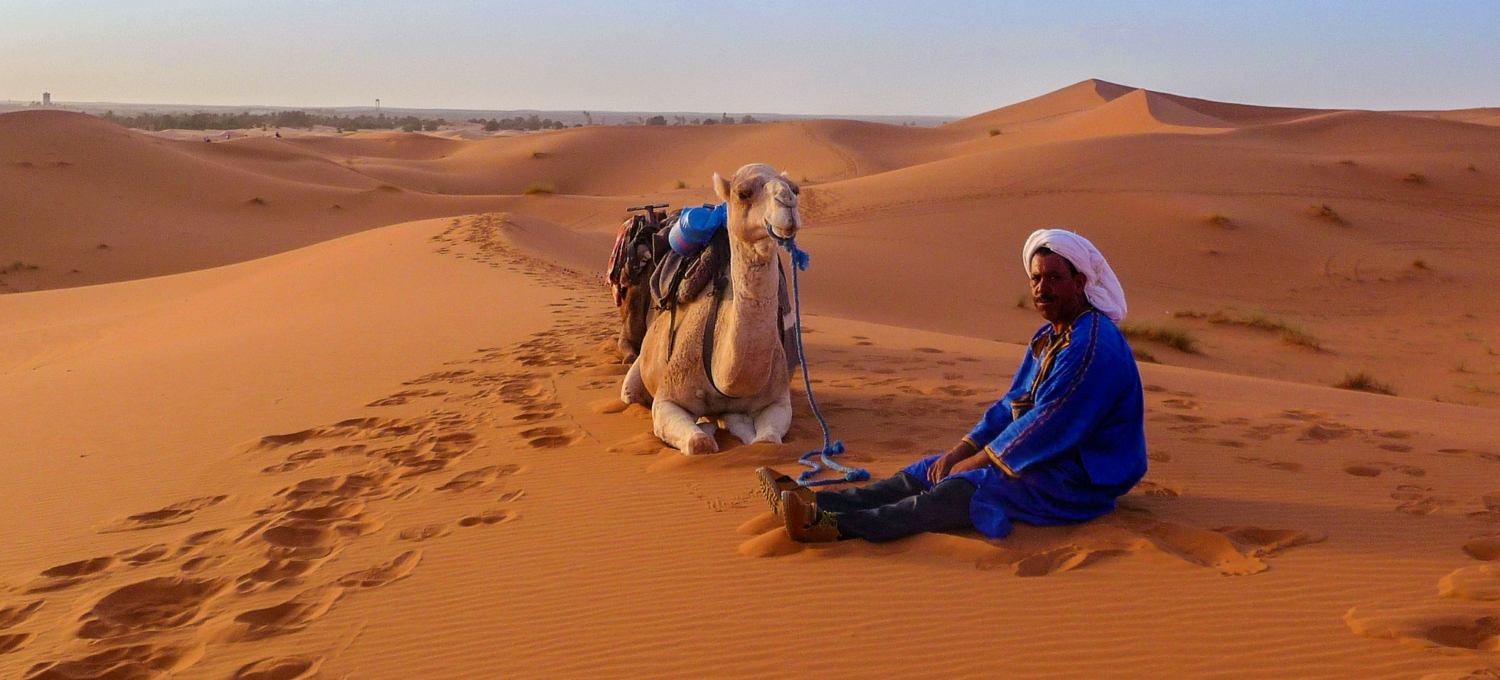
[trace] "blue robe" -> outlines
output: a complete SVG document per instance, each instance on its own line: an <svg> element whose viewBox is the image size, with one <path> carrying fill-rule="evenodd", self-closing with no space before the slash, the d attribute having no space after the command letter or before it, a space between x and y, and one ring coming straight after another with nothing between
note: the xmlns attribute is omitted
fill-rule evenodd
<svg viewBox="0 0 1500 680"><path fill-rule="evenodd" d="M1003 538L1011 532L1014 519L1041 526L1087 521L1115 509L1115 499L1129 491L1145 474L1147 465L1143 418L1144 402L1139 373L1130 347L1114 323L1096 311L1086 311L1064 332L1055 336L1050 324L1037 331L1010 390L988 410L966 438L995 464L958 475L976 485L969 512L975 528L990 538ZM925 484L927 468L940 456L934 456L904 469Z"/></svg>

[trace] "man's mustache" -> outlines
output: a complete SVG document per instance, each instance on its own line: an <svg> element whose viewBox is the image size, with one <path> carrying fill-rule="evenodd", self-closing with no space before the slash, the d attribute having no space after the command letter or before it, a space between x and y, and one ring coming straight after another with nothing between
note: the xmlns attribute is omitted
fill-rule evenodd
<svg viewBox="0 0 1500 680"><path fill-rule="evenodd" d="M1033 298L1034 302L1039 303L1050 303L1058 300L1058 296L1051 294L1044 294L1042 295L1035 295Z"/></svg>

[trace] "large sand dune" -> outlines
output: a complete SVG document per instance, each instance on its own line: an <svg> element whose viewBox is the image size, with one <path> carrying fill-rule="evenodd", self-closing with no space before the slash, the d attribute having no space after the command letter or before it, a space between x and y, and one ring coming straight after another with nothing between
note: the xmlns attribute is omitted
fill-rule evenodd
<svg viewBox="0 0 1500 680"><path fill-rule="evenodd" d="M1225 104L1092 81L932 130L830 120L689 128L601 127L473 140L386 133L183 142L117 128L93 118L61 113L0 114L0 259L5 262L0 299L0 504L7 550L0 554L0 678L871 677L1098 677L1459 678L1490 665L1500 587L1500 448L1497 269L1500 252L1500 131L1479 112L1310 111ZM1036 313L1020 307L1019 243L1035 227L1073 227L1103 247L1128 290L1133 321L1191 329L1196 354L1141 338L1152 472L1116 513L1078 528L1023 529L1005 542L942 533L887 545L797 546L765 514L748 473L757 465L785 466L821 437L802 403L789 442L691 459L661 448L641 410L620 408L608 294L596 274L626 205L711 200L707 177L750 161L771 161L803 181L809 354L820 401L854 461L882 475L959 437L1007 384ZM1352 369L1394 384L1396 397L1328 388Z"/></svg>

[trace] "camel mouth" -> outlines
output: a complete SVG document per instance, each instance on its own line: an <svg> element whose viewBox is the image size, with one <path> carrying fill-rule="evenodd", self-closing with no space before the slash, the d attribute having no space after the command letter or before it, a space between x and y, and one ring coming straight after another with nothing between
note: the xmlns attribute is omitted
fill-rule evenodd
<svg viewBox="0 0 1500 680"><path fill-rule="evenodd" d="M765 219L766 232L775 238L783 240L790 239L796 235L797 229L796 225L776 225L769 219Z"/></svg>

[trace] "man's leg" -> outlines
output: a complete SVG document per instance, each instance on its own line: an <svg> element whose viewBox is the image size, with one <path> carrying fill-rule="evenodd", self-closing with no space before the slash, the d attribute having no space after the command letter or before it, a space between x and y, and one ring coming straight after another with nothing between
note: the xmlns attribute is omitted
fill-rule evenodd
<svg viewBox="0 0 1500 680"><path fill-rule="evenodd" d="M816 504L820 510L843 513L876 508L896 502L920 494L927 490L926 485L905 471L900 471L891 477L860 487L851 487L835 491L817 491L816 496Z"/></svg>
<svg viewBox="0 0 1500 680"><path fill-rule="evenodd" d="M970 502L976 489L973 483L961 477L951 477L943 480L929 490L878 507L847 512L835 511L840 538L861 538L873 542L886 542L925 532L967 527L973 526L970 517ZM823 494L819 493L819 510L831 510L821 506Z"/></svg>

